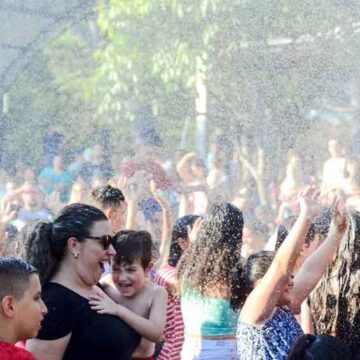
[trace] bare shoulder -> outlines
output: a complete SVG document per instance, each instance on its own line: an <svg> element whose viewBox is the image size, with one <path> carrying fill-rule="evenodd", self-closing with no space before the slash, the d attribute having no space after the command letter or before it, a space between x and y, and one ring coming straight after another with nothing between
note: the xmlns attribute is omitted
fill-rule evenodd
<svg viewBox="0 0 360 360"><path fill-rule="evenodd" d="M160 298L167 298L167 292L165 288L156 284L149 282L148 287L149 294L151 294L151 298L154 299L158 300Z"/></svg>

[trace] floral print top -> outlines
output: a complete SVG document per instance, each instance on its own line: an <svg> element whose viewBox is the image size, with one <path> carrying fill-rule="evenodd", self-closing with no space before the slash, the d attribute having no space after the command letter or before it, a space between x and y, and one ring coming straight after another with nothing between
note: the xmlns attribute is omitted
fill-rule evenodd
<svg viewBox="0 0 360 360"><path fill-rule="evenodd" d="M289 308L284 307L282 308L278 308L271 318L261 327L254 327L253 325L246 323L239 319L237 334L237 347L239 360L286 360L288 352L293 344L303 333L292 312Z"/></svg>

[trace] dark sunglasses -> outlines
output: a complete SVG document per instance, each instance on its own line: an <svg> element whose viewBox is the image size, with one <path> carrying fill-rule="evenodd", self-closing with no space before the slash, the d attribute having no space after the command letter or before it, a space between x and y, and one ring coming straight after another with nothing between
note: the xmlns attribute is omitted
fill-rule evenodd
<svg viewBox="0 0 360 360"><path fill-rule="evenodd" d="M100 241L101 245L102 245L104 250L108 250L113 241L113 237L110 235L104 235L102 236L86 236L86 238Z"/></svg>

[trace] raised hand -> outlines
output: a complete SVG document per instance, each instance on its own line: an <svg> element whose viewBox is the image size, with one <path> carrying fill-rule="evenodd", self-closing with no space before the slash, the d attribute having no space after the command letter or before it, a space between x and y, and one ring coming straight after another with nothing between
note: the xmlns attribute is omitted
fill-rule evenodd
<svg viewBox="0 0 360 360"><path fill-rule="evenodd" d="M334 197L331 208L331 212L332 222L338 233L344 233L346 230L348 226L349 222L349 218L348 213L346 209L342 200L337 196Z"/></svg>
<svg viewBox="0 0 360 360"><path fill-rule="evenodd" d="M6 225L10 223L11 221L15 219L17 215L17 211L15 210L11 210L11 203L9 202L4 203L6 204L1 204L0 211L0 223Z"/></svg>
<svg viewBox="0 0 360 360"><path fill-rule="evenodd" d="M300 206L300 212L306 214L306 216L312 219L313 218L320 215L322 209L319 200L320 191L315 188L315 186L307 186L304 190L300 192L298 198Z"/></svg>

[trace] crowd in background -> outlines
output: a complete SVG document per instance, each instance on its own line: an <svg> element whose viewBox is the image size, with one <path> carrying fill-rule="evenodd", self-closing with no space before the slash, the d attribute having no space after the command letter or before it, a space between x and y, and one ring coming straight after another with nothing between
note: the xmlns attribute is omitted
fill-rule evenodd
<svg viewBox="0 0 360 360"><path fill-rule="evenodd" d="M24 274L39 276L47 309L42 308L43 325L36 339L26 341L26 347L37 359L114 358L159 359L317 359L360 358L360 296L360 243L359 239L360 211L360 160L335 138L328 141L329 159L325 161L319 177L305 173L300 154L290 151L283 178L278 183L266 184L267 205L261 202L251 176L244 182L241 165L233 155L230 142L220 138L211 145L206 159L194 152L182 154L176 162L166 160L157 145L137 142L131 155L114 166L100 144L76 151L71 162L65 163L58 143L62 139L53 136L44 147L44 167L39 171L19 164L17 175L8 175L5 168L0 171L0 257L20 257L34 267L28 268L22 263ZM10 343L36 337L34 331L13 336ZM10 260L3 266L0 259L0 277L6 277ZM101 248L86 242L90 239L101 242ZM71 309L82 309L79 316ZM0 328L0 340L6 339Z"/></svg>

